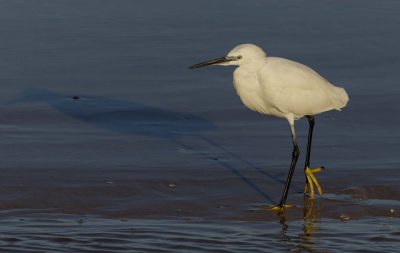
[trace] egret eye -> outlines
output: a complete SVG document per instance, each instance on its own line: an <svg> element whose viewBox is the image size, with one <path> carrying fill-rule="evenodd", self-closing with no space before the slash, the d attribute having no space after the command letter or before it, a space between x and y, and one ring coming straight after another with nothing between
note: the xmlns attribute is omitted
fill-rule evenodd
<svg viewBox="0 0 400 253"><path fill-rule="evenodd" d="M236 57L238 58L236 59L242 59L242 56L240 55Z"/></svg>

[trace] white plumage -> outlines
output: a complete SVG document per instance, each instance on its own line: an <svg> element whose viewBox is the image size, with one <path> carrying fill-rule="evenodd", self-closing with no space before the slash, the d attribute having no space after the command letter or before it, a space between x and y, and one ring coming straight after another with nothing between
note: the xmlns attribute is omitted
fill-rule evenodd
<svg viewBox="0 0 400 253"><path fill-rule="evenodd" d="M313 115L334 109L340 110L341 108L345 107L349 99L347 94L343 88L335 87L313 70L305 65L287 59L276 57L267 57L262 49L254 45L249 44L245 44L236 47L228 53L228 57L241 55L242 59L235 61L230 61L221 65L238 65L233 74L234 85L237 92L243 103L249 108L260 113L286 118L290 121L292 119L298 119L306 115Z"/></svg>
<svg viewBox="0 0 400 253"><path fill-rule="evenodd" d="M204 62L191 66L191 68L197 68L212 65L233 65L238 66L233 73L233 81L236 91L244 105L252 110L263 114L286 118L290 124L294 149L293 148L292 160L284 191L279 205L275 208L281 213L284 209L291 179L299 154L299 149L297 143L294 126L294 120L306 116L310 125L305 167L306 181L305 194L308 188L310 189L310 198L314 199L314 186L321 195L322 193L321 189L313 173L320 172L322 168L310 169L309 166L314 119L313 115L334 109L339 110L347 105L349 98L344 89L333 85L312 69L300 63L283 58L275 57L268 57L262 49L255 45L251 44L244 44L238 46L233 49L224 57Z"/></svg>

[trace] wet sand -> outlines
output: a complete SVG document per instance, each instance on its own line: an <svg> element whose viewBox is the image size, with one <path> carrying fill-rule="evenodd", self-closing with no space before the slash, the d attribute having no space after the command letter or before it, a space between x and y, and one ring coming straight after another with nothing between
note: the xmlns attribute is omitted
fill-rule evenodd
<svg viewBox="0 0 400 253"><path fill-rule="evenodd" d="M208 252L212 251L221 252L286 252L396 252L400 233L399 218L400 203L397 182L393 177L396 171L381 171L380 180L376 180L373 173L366 178L364 171L338 171L332 175L321 175L320 179L326 194L312 202L303 202L303 194L295 191L302 189L303 183L297 176L288 200L296 206L287 210L285 217L279 217L276 213L264 210L278 201L283 185L282 178L272 171L249 169L234 172L223 165L204 170L144 169L107 169L85 170L69 169L57 171L47 169L3 171L1 183L2 200L0 215L0 249L5 252L77 252Z"/></svg>
<svg viewBox="0 0 400 253"><path fill-rule="evenodd" d="M23 0L0 2L0 30L4 37L0 44L1 88L0 99L0 225L0 251L9 252L341 252L397 252L400 232L399 148L399 46L397 2L353 1L345 4L335 1L298 3L263 1L247 4L237 1L166 2L150 1L139 3L132 1L42 1L35 3ZM325 166L326 170L317 175L325 194L312 203L303 201L304 180L303 169L307 127L305 119L295 122L301 153L288 200L294 207L287 210L285 218L265 209L279 201L287 174L291 152L290 130L286 121L256 114L243 107L232 88L230 68L210 68L191 72L186 67L203 60L221 56L238 43L252 42L264 47L268 55L285 57L308 64L350 94L350 104L341 112L330 112L317 116L311 166Z"/></svg>
<svg viewBox="0 0 400 253"><path fill-rule="evenodd" d="M102 216L113 219L144 219L155 218L258 221L273 221L278 219L276 213L264 210L279 201L285 178L276 174L266 174L269 170L243 169L232 170L224 165L200 171L187 169L180 170L168 169L98 169L94 172L90 170L74 169L57 171L51 170L33 169L14 171L4 170L1 181L3 197L0 207L4 218L12 217L16 214L43 213L58 213ZM303 219L303 210L310 211L321 217L340 220L342 214L352 219L360 219L368 217L400 217L400 197L395 170L382 172L378 180L371 174L362 170L348 172L340 171L328 176L321 174L320 179L325 194L312 202L304 203L302 190L304 177L296 176L288 201L296 207L287 210L286 217L289 221ZM307 208L312 204L314 208Z"/></svg>
<svg viewBox="0 0 400 253"><path fill-rule="evenodd" d="M266 174L270 170L242 169L233 170L221 162L221 166L200 171L191 169L105 169L87 170L67 169L63 170L39 169L4 170L1 182L2 188L0 249L9 252L41 252L45 251L70 252L173 252L239 252L246 251L259 252L272 251L309 252L366 252L365 245L369 245L367 252L396 252L400 226L400 197L395 170L387 170L376 179L372 170L358 170L329 172L334 175L320 175L325 194L313 202L304 202L303 195L300 191L303 185L303 177L296 176L288 202L296 206L287 210L285 218L265 209L279 201L284 178L276 173Z"/></svg>

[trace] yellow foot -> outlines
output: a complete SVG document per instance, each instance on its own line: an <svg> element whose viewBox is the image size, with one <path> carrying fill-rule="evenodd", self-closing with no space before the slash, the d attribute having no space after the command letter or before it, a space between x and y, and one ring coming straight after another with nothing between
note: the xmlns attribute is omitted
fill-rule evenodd
<svg viewBox="0 0 400 253"><path fill-rule="evenodd" d="M285 204L287 205L282 206L278 205L271 207L265 209L271 211L276 211L281 214L282 213L283 213L286 208L290 208L295 206L291 205Z"/></svg>
<svg viewBox="0 0 400 253"><path fill-rule="evenodd" d="M307 193L308 188L310 189L310 193L309 195L311 200L314 199L314 185L317 190L319 195L322 195L322 191L320 186L314 174L314 173L318 173L322 171L324 169L323 167L312 169L311 170L308 166L305 170L306 180L305 188L304 189L304 193Z"/></svg>

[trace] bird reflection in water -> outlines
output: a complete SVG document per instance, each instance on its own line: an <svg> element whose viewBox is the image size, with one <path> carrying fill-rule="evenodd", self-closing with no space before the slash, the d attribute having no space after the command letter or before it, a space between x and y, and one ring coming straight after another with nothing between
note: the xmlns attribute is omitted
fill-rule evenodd
<svg viewBox="0 0 400 253"><path fill-rule="evenodd" d="M295 236L289 233L289 226L285 215L280 215L280 222L282 226L281 234L282 240L285 244L289 246L289 252L319 252L314 248L315 242L314 234L319 231L320 219L321 203L316 203L316 201L304 197L303 214L303 232Z"/></svg>

